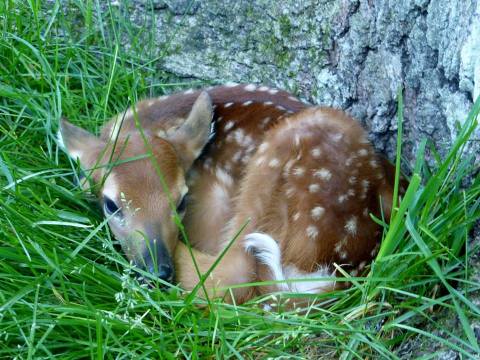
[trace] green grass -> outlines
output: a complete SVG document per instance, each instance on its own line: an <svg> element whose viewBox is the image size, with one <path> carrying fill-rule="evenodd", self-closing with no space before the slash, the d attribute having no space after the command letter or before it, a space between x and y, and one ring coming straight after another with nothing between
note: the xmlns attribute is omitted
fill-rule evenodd
<svg viewBox="0 0 480 360"><path fill-rule="evenodd" d="M367 276L351 279L354 285L347 290L319 296L315 304L301 312L267 312L262 310L259 298L241 307L218 302L199 308L200 300L189 301L179 288L163 293L153 279L154 287L146 287L135 280L136 272L121 255L99 210L74 183L77 167L58 148L54 137L61 115L94 132L110 117L138 99L188 86L158 71L155 65L169 49L169 44L156 44L151 27L136 28L125 16L123 8L102 8L97 0L68 2L68 12L59 3L48 5L35 0L19 2L7 0L0 5L0 357L5 358L176 358L255 358L262 357L307 358L339 356L343 359L396 358L397 347L412 338L438 342L443 348L458 351L463 358L474 358L480 349L469 322L480 319L480 308L469 298L480 286L469 280L469 256L475 249L468 248L469 230L480 217L480 179L471 177L479 167L463 151L475 127L480 105L478 100L445 159L434 155L435 166L426 166L425 152L436 153L427 141L421 144L408 191L385 230L381 251ZM450 330L438 322L436 314L449 311L459 318L458 330ZM132 47L124 48L119 40L129 38Z"/></svg>

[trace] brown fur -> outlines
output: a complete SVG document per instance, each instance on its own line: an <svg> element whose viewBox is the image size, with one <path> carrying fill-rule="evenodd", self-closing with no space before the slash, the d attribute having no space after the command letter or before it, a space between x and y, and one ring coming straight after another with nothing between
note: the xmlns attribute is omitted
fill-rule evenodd
<svg viewBox="0 0 480 360"><path fill-rule="evenodd" d="M119 137L124 152L116 157L137 156L146 151L135 128L134 113L145 130L174 202L179 202L185 181L189 188L189 199L184 224L201 272L205 273L212 265L217 255L247 221L248 225L205 283L212 295L223 296L225 287L246 282L270 280L269 272L244 250L243 236L253 232L263 232L274 238L282 250L282 264L293 265L303 272L313 272L318 265L341 264L351 269L359 269L372 258L379 240L380 228L370 219L370 213L380 217L379 195L387 219L391 210L392 186L391 165L376 155L360 125L341 111L327 108L312 108L281 91L247 85L223 86L207 90L214 108L213 116L216 132L214 139L206 145L201 156L190 166L193 154L184 159L186 152L194 154L189 141L202 129L200 125L178 135L187 119L198 113L195 108L208 109L198 92L176 94L164 99L145 100L136 105L136 110L121 114L104 126L100 139L87 137L89 143L95 143L90 150L66 140L68 152L82 151L81 163L86 167L92 167L92 159L98 158L100 149L110 149L109 140L112 134ZM186 245L176 241L179 232L174 228L166 196L149 160L145 159L115 166L112 172L120 190L138 211L127 232L146 230L145 224L154 224L174 259L178 281L187 289L192 289L199 280ZM237 302L241 302L260 292L274 291L272 287L236 289L233 293ZM137 260L144 248L131 255L127 244L124 249L130 258ZM134 249L140 241L137 236L126 242ZM129 234L113 229L116 236L129 238ZM102 174L93 171L93 178L98 183ZM206 115L197 115L201 122L206 123ZM109 163L105 155L99 163Z"/></svg>

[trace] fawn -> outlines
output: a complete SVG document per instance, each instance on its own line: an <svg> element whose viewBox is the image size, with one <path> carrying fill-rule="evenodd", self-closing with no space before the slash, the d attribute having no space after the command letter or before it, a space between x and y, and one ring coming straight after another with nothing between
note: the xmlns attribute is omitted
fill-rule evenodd
<svg viewBox="0 0 480 360"><path fill-rule="evenodd" d="M201 274L205 273L215 261L218 255L244 225L243 231L204 283L209 295L224 296L240 304L255 295L281 290L317 293L336 289L335 281L287 282L299 278L334 276L333 262L339 264L354 273L361 271L379 248L380 228L369 215L390 217L393 192L393 166L375 153L362 127L342 111L329 108L311 107L284 91L263 86L228 84L201 91L188 90L182 93L142 101L105 124L98 138L62 119L59 134L60 144L72 158L77 159L97 186L97 193L114 236L118 239L128 259L166 281L176 280L187 290L196 287L199 278L187 246L179 238L178 228L173 219L174 209L183 216L183 223ZM255 281L286 280L276 285L257 287L239 287L227 293L228 286Z"/></svg>

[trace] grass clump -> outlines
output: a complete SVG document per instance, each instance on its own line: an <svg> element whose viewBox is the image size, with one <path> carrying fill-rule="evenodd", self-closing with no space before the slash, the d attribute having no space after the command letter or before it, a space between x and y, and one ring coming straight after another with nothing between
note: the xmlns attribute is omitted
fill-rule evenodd
<svg viewBox="0 0 480 360"><path fill-rule="evenodd" d="M97 1L41 2L8 0L0 5L0 228L0 357L11 358L178 358L248 358L267 357L306 358L339 356L344 359L359 358L398 358L397 349L408 339L419 336L456 351L464 358L473 358L480 352L470 321L479 319L480 310L470 296L479 291L479 284L469 280L469 255L475 250L468 247L469 230L480 217L480 179L472 178L479 166L463 151L477 125L480 102L476 103L447 156L430 168L424 160L426 141L421 145L407 194L384 231L384 241L379 255L366 277L348 278L354 285L349 289L317 297L316 303L303 311L268 312L261 310L259 298L241 307L215 302L208 309L195 306L200 301L186 302L180 288L166 292L137 283L134 270L118 251L101 214L74 183L76 168L58 148L54 137L61 114L93 132L110 117L140 98L161 94L183 84L172 82L168 75L157 72L155 61L168 50L168 44L156 44L152 26L139 28L130 22L123 7L106 6ZM460 331L452 332L438 324L435 313L451 310L458 317ZM129 48L120 45L126 38Z"/></svg>

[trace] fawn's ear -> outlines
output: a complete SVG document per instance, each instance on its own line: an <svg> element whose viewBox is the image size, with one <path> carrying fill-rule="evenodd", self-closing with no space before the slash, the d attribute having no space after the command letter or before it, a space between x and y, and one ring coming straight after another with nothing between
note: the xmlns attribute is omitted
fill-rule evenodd
<svg viewBox="0 0 480 360"><path fill-rule="evenodd" d="M203 91L199 96L193 105L191 110L185 122L173 133L166 138L175 148L184 168L188 169L200 154L207 143L211 134L211 124L213 116L213 109L210 97L207 92Z"/></svg>
<svg viewBox="0 0 480 360"><path fill-rule="evenodd" d="M72 159L76 160L78 159L83 169L89 169L94 166L100 151L106 144L101 139L81 128L74 125L62 118L60 122L57 139L59 144L63 149Z"/></svg>

